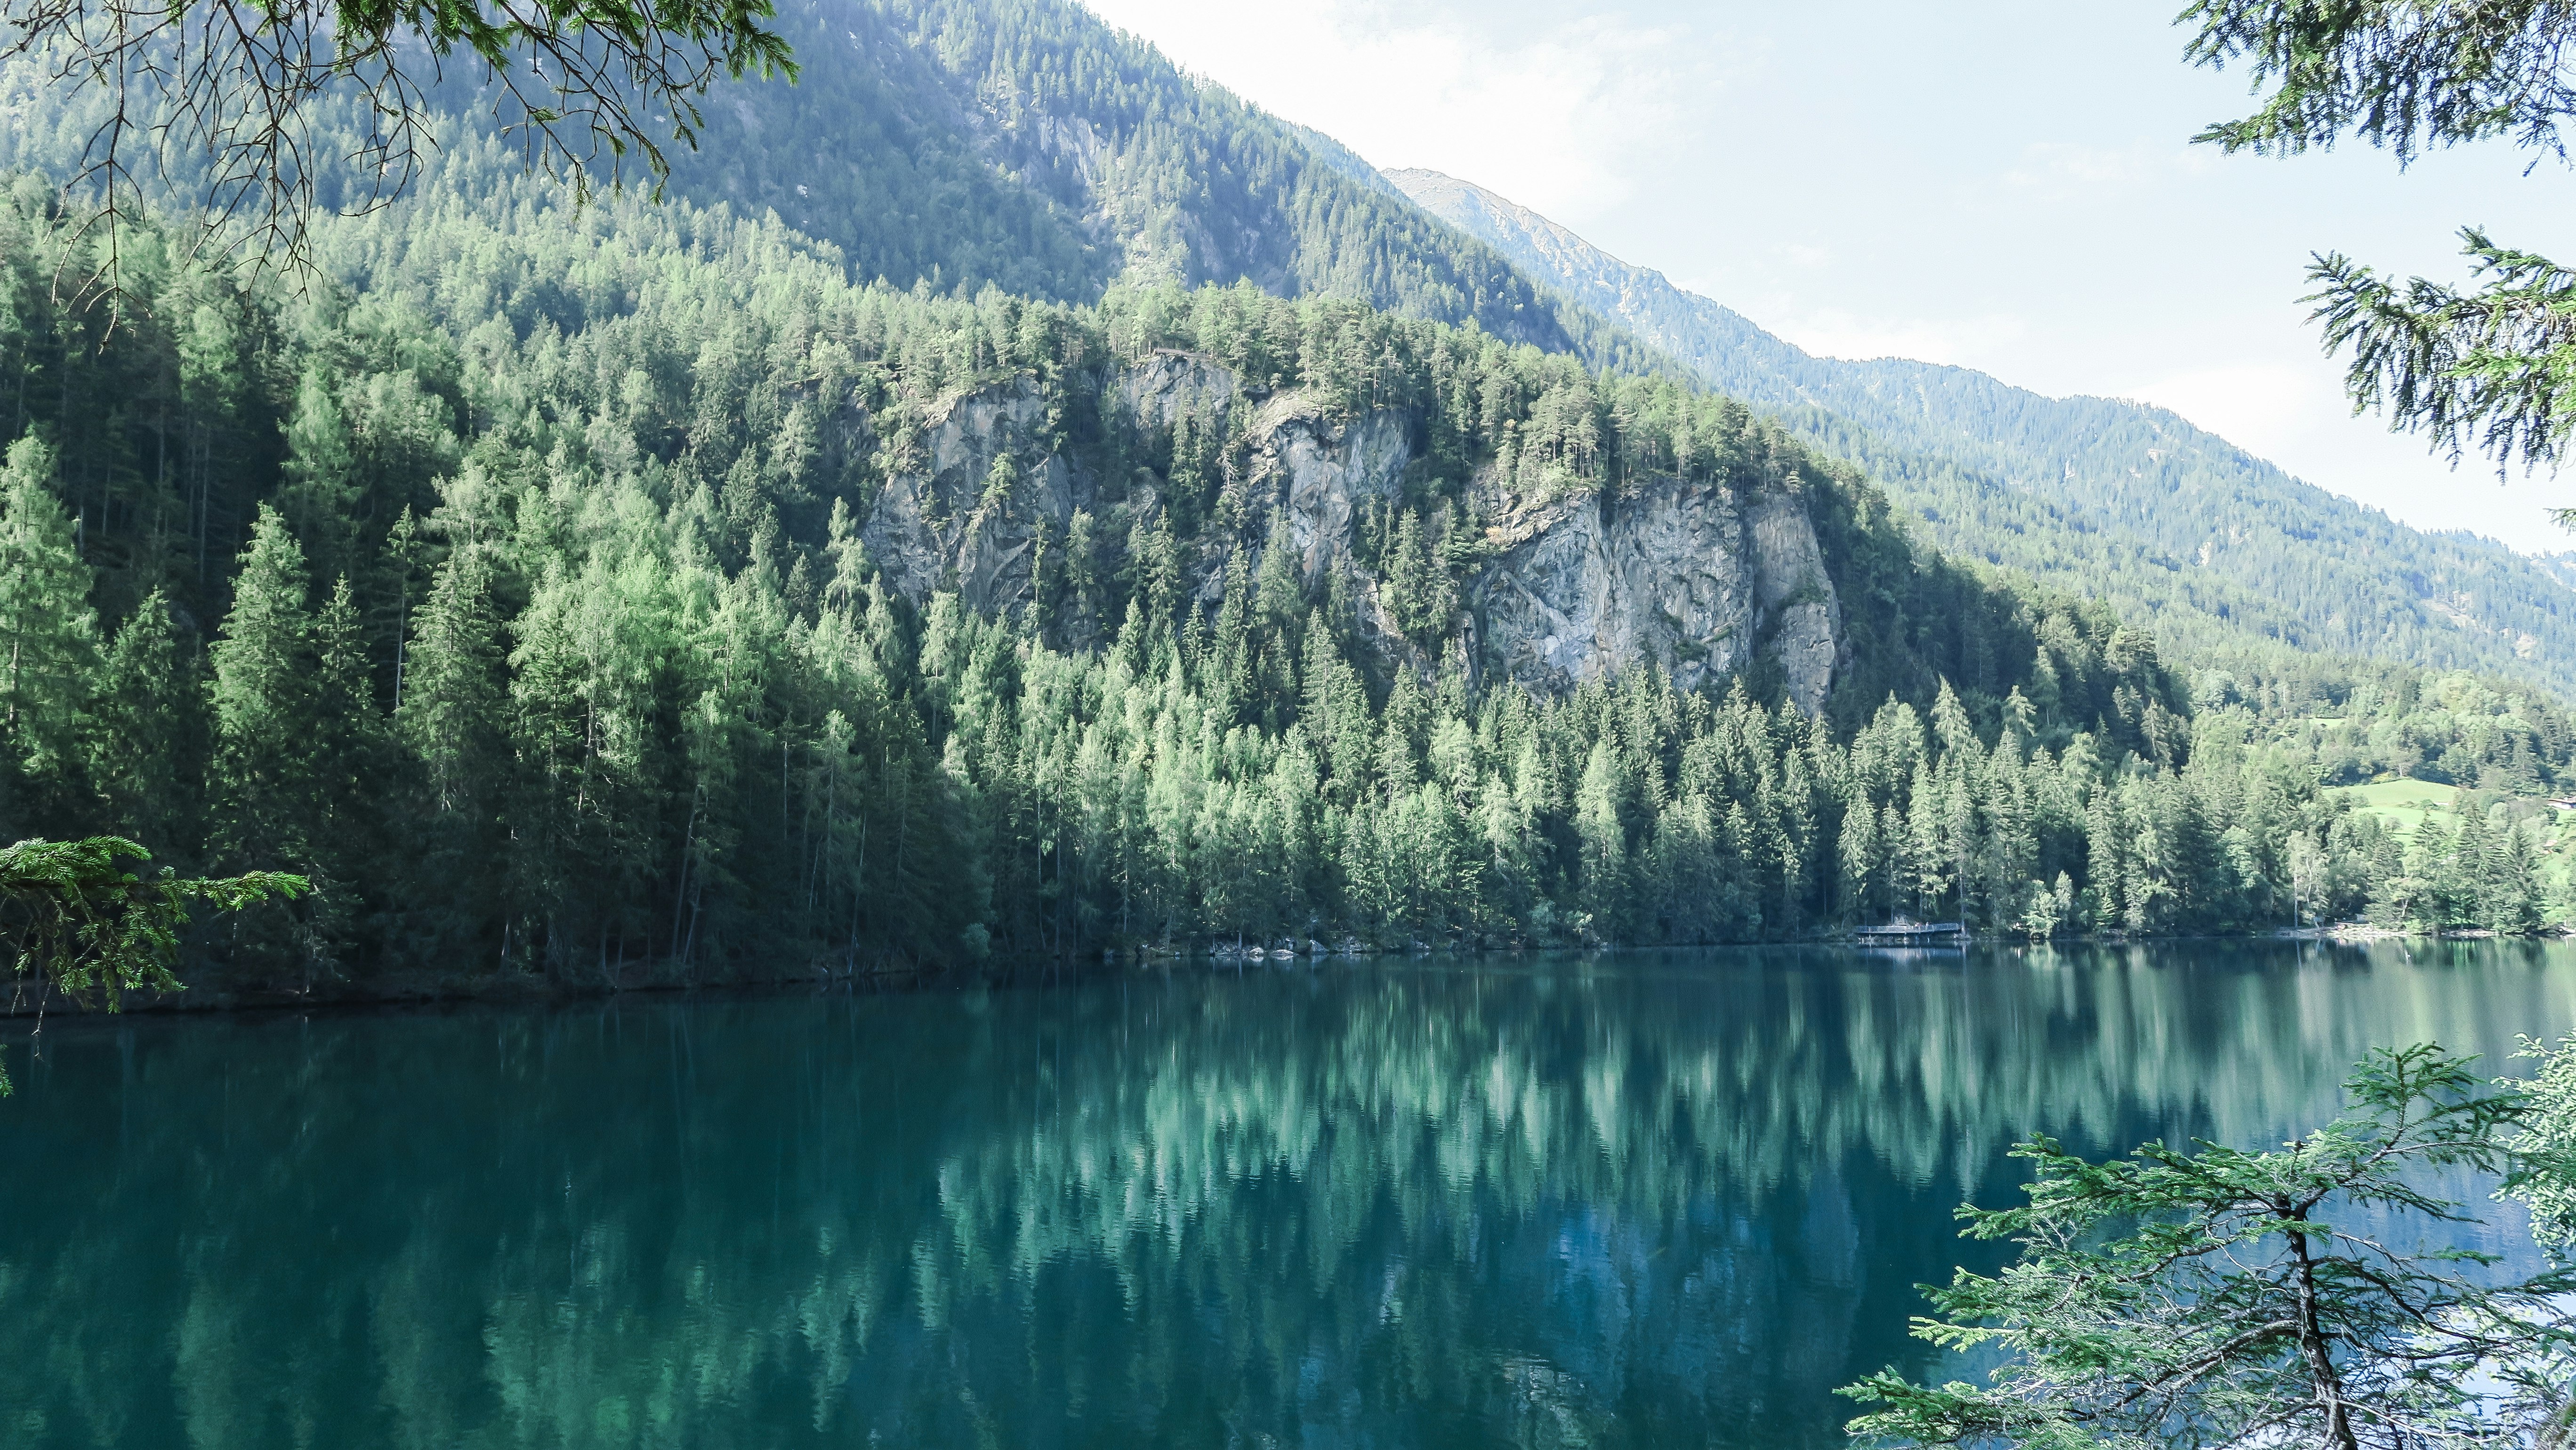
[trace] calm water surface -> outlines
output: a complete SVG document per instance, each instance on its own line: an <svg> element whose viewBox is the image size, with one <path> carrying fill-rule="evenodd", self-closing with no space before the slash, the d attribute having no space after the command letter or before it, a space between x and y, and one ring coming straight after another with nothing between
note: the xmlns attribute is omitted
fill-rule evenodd
<svg viewBox="0 0 2576 1450"><path fill-rule="evenodd" d="M2515 1036L2576 1025L2576 948L2480 945L2331 950L2189 944L2160 949L1901 958L1822 950L1477 959L1115 974L1069 983L498 1010L53 1024L31 1066L21 1022L4 1035L20 1091L0 1105L0 1441L13 1446L1797 1446L1834 1444L1852 1407L1829 1390L1886 1362L1938 1368L1902 1331L1920 1283L1992 1254L1953 1238L1952 1206L2012 1195L2014 1138L2043 1129L2097 1151L2168 1133L2263 1144L2332 1110L2336 1081L2370 1045L2430 1039L2503 1058Z"/></svg>

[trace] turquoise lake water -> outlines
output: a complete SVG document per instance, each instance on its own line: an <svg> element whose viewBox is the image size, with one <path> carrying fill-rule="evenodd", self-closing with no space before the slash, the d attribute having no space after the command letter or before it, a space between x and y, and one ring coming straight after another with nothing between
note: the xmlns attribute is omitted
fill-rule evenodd
<svg viewBox="0 0 2576 1450"><path fill-rule="evenodd" d="M1950 1371L1903 1334L1921 1283L1996 1254L1954 1238L1954 1205L2013 1196L2012 1141L2040 1129L2097 1152L2172 1133L2261 1145L2331 1115L2340 1077L2372 1045L2436 1039L2507 1071L2514 1038L2576 1026L2576 948L2470 943L2356 949L2188 943L2141 949L1902 955L1819 949L1424 959L1116 972L900 991L622 1000L576 1006L52 1021L31 1061L24 1019L0 1031L19 1092L0 1103L0 1443L21 1447L1825 1446L1855 1408L1830 1390L1885 1363Z"/></svg>

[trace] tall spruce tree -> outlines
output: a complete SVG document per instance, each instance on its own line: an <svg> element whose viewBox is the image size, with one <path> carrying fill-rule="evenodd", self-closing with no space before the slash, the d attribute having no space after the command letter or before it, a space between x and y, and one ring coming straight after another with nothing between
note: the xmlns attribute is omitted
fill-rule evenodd
<svg viewBox="0 0 2576 1450"><path fill-rule="evenodd" d="M507 861L503 807L510 764L505 745L507 694L502 628L493 594L492 546L468 542L455 548L433 575L428 595L415 609L406 657L404 696L394 724L417 772L418 794L400 823L405 849L401 879L414 932L448 950L510 952L511 910L497 884Z"/></svg>
<svg viewBox="0 0 2576 1450"><path fill-rule="evenodd" d="M90 777L101 795L109 828L118 835L160 844L165 859L186 860L200 838L205 756L206 693L197 675L197 661L182 648L165 595L155 589L117 631L102 664L89 746Z"/></svg>
<svg viewBox="0 0 2576 1450"><path fill-rule="evenodd" d="M89 602L90 572L81 560L72 520L54 493L55 455L32 434L10 445L0 471L0 822L25 831L68 819L79 809L80 746L98 662L97 620Z"/></svg>
<svg viewBox="0 0 2576 1450"><path fill-rule="evenodd" d="M383 816L371 805L388 777L385 721L375 705L374 672L363 625L348 579L343 576L313 622L311 638L314 671L310 695L307 873L315 888L308 915L323 954L335 962L351 954L353 924L382 847Z"/></svg>
<svg viewBox="0 0 2576 1450"><path fill-rule="evenodd" d="M313 767L314 655L305 558L280 514L262 505L234 581L234 601L211 647L209 693L214 729L210 783L218 825L215 844L221 861L244 870L300 869L311 864L315 816Z"/></svg>
<svg viewBox="0 0 2576 1450"><path fill-rule="evenodd" d="M354 561L355 481L356 462L349 423L329 380L317 370L307 370L300 379L293 411L285 427L286 453L276 503L311 562L327 576L347 571Z"/></svg>

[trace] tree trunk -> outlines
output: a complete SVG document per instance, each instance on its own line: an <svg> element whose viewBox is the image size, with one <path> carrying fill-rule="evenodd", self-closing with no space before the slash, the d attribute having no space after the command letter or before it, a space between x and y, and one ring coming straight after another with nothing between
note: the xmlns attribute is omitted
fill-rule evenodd
<svg viewBox="0 0 2576 1450"><path fill-rule="evenodd" d="M2294 1230L2287 1234L2298 1274L2300 1340L2302 1352L2307 1361L2315 1394L2326 1415L2324 1442L2335 1450L2359 1450L2340 1376L2334 1364L2322 1325L2315 1279L2315 1261L2310 1252L2307 1234ZM2282 1217L2292 1219L2303 1217L2293 1206L2282 1203L2275 1208Z"/></svg>

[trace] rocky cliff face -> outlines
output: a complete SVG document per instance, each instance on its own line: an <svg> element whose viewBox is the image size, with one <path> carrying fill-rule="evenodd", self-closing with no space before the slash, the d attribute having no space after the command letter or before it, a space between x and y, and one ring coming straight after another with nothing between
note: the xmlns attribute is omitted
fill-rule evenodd
<svg viewBox="0 0 2576 1450"><path fill-rule="evenodd" d="M942 589L958 592L969 606L985 612L1017 612L1029 599L1041 536L1050 524L1060 531L1075 509L1093 503L1094 481L1045 445L1046 401L1033 381L957 398L922 431L903 466L889 472L860 536L896 588L917 602ZM997 479L997 462L1007 470Z"/></svg>
<svg viewBox="0 0 2576 1450"><path fill-rule="evenodd" d="M1668 480L1623 497L1589 494L1515 512L1487 530L1504 551L1470 586L1471 613L1487 667L1538 689L1560 691L1642 659L1657 662L1686 690L1727 678L1765 654L1781 667L1788 697L1809 714L1822 709L1847 650L1839 605L1803 501L1783 491L1738 498L1721 487Z"/></svg>
<svg viewBox="0 0 2576 1450"><path fill-rule="evenodd" d="M1777 664L1788 699L1810 713L1820 710L1851 653L1834 584L1802 494L1787 486L1745 491L1680 479L1650 480L1618 494L1572 492L1537 500L1512 494L1488 472L1471 489L1484 561L1459 582L1456 634L1472 671L1554 694L1644 660L1660 664L1686 689L1724 680L1765 659ZM1162 507L1163 480L1146 469L1106 478L1102 464L1050 447L1049 403L1033 380L955 398L930 418L885 480L861 536L894 585L917 602L949 589L975 610L1019 615L1039 593L1045 550L1065 548L1083 513L1095 538L1116 542ZM1226 490L1238 520L1283 519L1299 578L1320 598L1340 574L1382 669L1428 670L1434 662L1388 616L1382 581L1364 558L1362 517L1401 500L1419 429L1411 416L1389 409L1336 420L1299 392L1251 397L1233 373L1204 358L1164 353L1107 381L1115 412L1142 435L1166 434L1183 419L1238 418L1243 446ZM1213 610L1234 549L1262 550L1270 532L1249 526L1181 541L1184 594ZM1103 623L1076 608L1049 622L1065 644L1099 644Z"/></svg>

